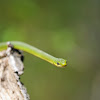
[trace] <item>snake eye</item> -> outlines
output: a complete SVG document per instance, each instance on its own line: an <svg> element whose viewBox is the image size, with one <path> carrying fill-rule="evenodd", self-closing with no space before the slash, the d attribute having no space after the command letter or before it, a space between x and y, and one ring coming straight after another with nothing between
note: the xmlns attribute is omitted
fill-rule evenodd
<svg viewBox="0 0 100 100"><path fill-rule="evenodd" d="M58 63L57 61L57 65L61 65Z"/></svg>

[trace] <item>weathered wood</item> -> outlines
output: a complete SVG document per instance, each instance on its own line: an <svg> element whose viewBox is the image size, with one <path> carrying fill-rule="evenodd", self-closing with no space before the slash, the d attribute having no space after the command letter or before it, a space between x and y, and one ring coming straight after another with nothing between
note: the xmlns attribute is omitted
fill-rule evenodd
<svg viewBox="0 0 100 100"><path fill-rule="evenodd" d="M22 56L16 52L11 53L13 52L11 52L11 48L9 48L5 51L0 52L0 100L29 100L29 95L27 93L26 89L20 81L19 78L19 76L23 74L23 72L24 68L23 63L20 58Z"/></svg>

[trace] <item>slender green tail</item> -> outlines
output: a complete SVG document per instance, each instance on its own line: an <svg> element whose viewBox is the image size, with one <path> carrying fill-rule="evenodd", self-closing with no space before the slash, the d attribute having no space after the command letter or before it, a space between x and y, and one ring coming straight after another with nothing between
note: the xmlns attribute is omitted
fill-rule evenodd
<svg viewBox="0 0 100 100"><path fill-rule="evenodd" d="M49 63L53 64L58 67L63 67L67 65L67 61L66 60L61 58L57 58L49 54L48 54L45 52L36 48L36 47L30 45L22 42L14 41L9 42L14 46L15 49L19 49L29 53L42 59L49 62ZM7 46L7 42L3 42L5 43L0 43L0 51L3 50L7 49L8 45Z"/></svg>

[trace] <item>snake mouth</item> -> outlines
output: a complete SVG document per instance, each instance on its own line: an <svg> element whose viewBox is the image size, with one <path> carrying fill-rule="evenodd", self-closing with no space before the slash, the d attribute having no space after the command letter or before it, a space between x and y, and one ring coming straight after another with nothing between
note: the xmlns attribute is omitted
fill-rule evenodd
<svg viewBox="0 0 100 100"><path fill-rule="evenodd" d="M62 66L64 69L67 65L67 60L66 63L65 62Z"/></svg>
<svg viewBox="0 0 100 100"><path fill-rule="evenodd" d="M64 68L68 65L66 64L60 65L59 63L59 65L58 64L55 66L62 68Z"/></svg>

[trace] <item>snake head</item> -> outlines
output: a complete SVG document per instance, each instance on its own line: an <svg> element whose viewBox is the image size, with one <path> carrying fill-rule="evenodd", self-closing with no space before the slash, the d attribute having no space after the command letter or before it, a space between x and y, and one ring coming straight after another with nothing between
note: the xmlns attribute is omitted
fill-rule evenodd
<svg viewBox="0 0 100 100"><path fill-rule="evenodd" d="M61 58L57 58L55 62L57 62L54 64L58 67L65 67L67 64L67 60Z"/></svg>

